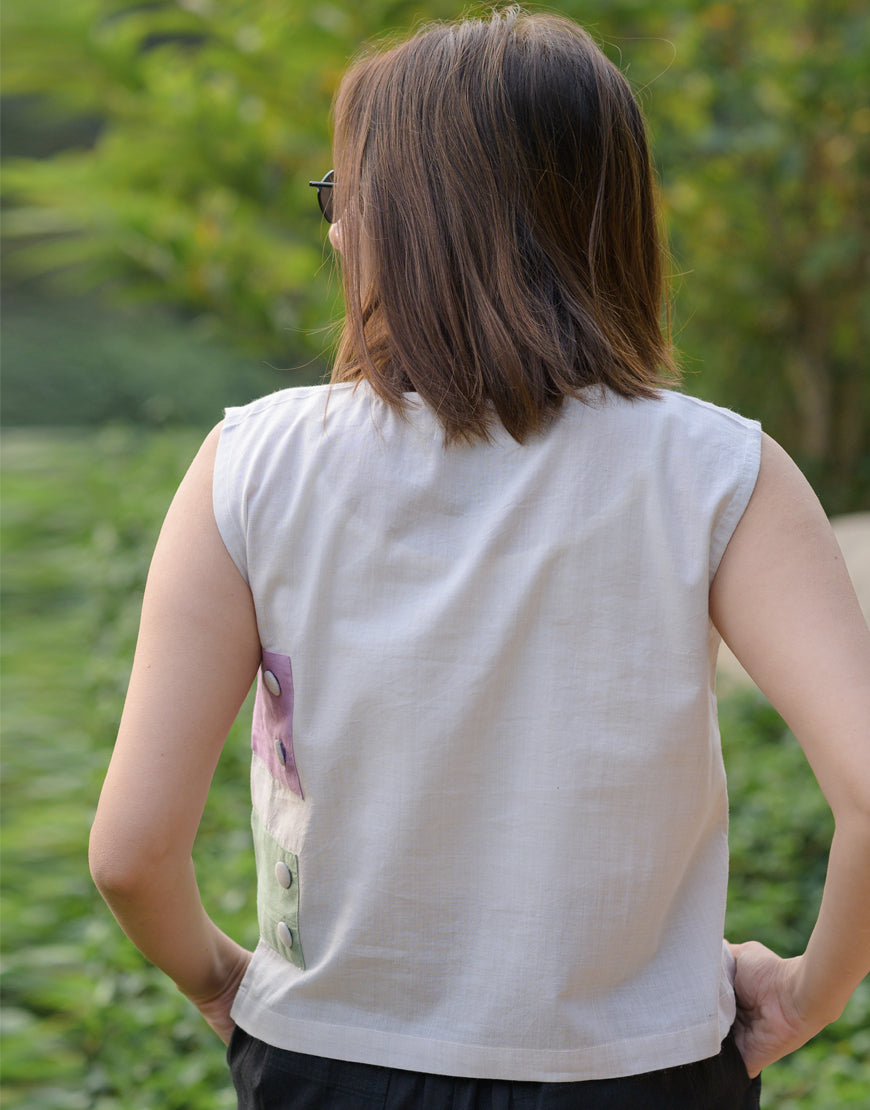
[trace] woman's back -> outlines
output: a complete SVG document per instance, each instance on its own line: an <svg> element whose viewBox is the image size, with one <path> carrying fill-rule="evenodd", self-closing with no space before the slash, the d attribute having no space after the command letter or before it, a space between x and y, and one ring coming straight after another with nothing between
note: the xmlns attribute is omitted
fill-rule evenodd
<svg viewBox="0 0 870 1110"><path fill-rule="evenodd" d="M756 481L760 443L758 425L675 393L634 403L599 391L567 405L547 431L521 446L504 432L488 443L443 448L438 422L418 403L402 419L363 386L289 390L227 414L215 468L215 513L228 549L251 586L270 684L259 680L252 773L263 939L233 1012L247 1031L286 1048L422 1070L546 1079L585 1079L682 1063L716 1052L733 1019L734 1005L721 945L727 872L727 804L712 689L716 644L706 611L710 581ZM275 863L292 853L295 881L289 894L275 881ZM282 907L292 916L292 950L278 936Z"/></svg>

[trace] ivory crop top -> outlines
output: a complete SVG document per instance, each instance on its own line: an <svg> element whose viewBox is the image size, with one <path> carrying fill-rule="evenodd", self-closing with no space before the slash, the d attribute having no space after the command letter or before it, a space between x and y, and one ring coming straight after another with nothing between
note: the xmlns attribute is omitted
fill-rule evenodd
<svg viewBox="0 0 870 1110"><path fill-rule="evenodd" d="M674 392L637 402L598 392L567 402L550 429L521 446L499 429L489 443L445 447L436 418L411 394L404 418L378 400L367 385L288 389L227 412L215 464L214 511L225 545L253 592L263 653L252 731L252 794L261 940L231 1012L238 1025L272 1045L311 1054L451 1075L551 1081L607 1078L685 1063L716 1054L736 1012L723 932L728 861L726 785L717 729L714 673L719 639L708 618L708 591L722 554L752 494L760 460L760 428L733 413Z"/></svg>

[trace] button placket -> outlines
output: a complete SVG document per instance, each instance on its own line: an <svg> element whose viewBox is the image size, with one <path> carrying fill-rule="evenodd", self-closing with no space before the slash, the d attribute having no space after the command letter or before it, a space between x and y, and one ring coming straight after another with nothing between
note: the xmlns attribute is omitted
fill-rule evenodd
<svg viewBox="0 0 870 1110"><path fill-rule="evenodd" d="M257 863L257 906L261 937L273 950L300 969L305 967L299 932L299 886L298 857L269 833L260 815L255 808L252 815L252 822Z"/></svg>
<svg viewBox="0 0 870 1110"><path fill-rule="evenodd" d="M295 758L293 731L294 687L289 655L263 650L257 681L257 689L252 722L252 749L265 763L274 777L302 800L304 795Z"/></svg>
<svg viewBox="0 0 870 1110"><path fill-rule="evenodd" d="M289 891L292 885L293 877L290 869L284 860L278 860L275 865L274 871L276 883L285 891ZM286 921L280 920L276 928L276 934L279 942L288 949L292 949L294 945L293 933Z"/></svg>

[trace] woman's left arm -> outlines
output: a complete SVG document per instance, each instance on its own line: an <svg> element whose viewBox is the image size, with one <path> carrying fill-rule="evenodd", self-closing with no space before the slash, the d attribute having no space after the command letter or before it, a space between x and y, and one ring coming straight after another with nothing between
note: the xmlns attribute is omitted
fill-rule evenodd
<svg viewBox="0 0 870 1110"><path fill-rule="evenodd" d="M91 832L89 858L93 879L126 934L144 955L174 980L179 989L195 1003L223 1040L228 1041L233 1025L228 1011L251 955L220 931L207 916L199 897L191 854L210 784L226 735L246 696L260 661L260 645L251 593L224 546L215 521L212 500L212 479L220 425L208 436L180 486L168 512L154 554L145 591L138 641L119 732Z"/></svg>

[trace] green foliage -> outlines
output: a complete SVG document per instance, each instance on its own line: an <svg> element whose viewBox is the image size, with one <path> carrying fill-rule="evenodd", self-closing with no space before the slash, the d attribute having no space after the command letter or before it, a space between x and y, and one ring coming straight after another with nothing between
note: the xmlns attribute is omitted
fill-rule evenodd
<svg viewBox="0 0 870 1110"><path fill-rule="evenodd" d="M331 164L326 118L341 71L362 42L424 18L457 16L466 6L449 0L365 0L352 6L321 0L237 0L166 0L142 5L123 0L10 0L4 7L6 95L35 96L56 129L64 118L102 121L92 142L73 132L70 145L49 157L12 159L6 169L6 234L20 244L7 265L16 274L51 273L66 289L120 282L127 292L216 317L234 342L280 363L298 364L329 349L327 326L338 306L308 180ZM772 0L610 0L592 12L580 0L565 0L559 10L589 25L635 83L651 120L679 271L675 320L692 391L759 416L810 473L831 512L861 507L870 492L870 348L867 261L870 256L870 130L866 75L870 61L870 11L858 0Z"/></svg>
<svg viewBox="0 0 870 1110"><path fill-rule="evenodd" d="M4 449L4 726L3 767L4 983L3 1105L30 1110L130 1110L132 1106L208 1110L230 1106L221 1046L182 997L123 938L89 880L87 861L88 831L113 740L135 641L143 582L161 520L173 490L199 439L189 432L153 436L108 429L92 436L8 433ZM202 891L218 921L245 942L255 941L255 895L248 826L248 742L238 727L227 745L204 823Z"/></svg>
<svg viewBox="0 0 870 1110"><path fill-rule="evenodd" d="M87 869L87 835L117 726L136 635L141 591L160 522L182 472L198 446L199 434L178 430L156 434L111 427L91 434L10 432L3 443L4 565L2 666L4 679L3 810L3 1101L7 1110L228 1110L233 1104L220 1044L185 999L126 942L91 884ZM749 694L725 697L721 714L724 751L731 785L733 850L728 933L734 941L757 937L785 955L801 950L817 909L832 821L795 741L763 699ZM246 945L256 942L256 895L249 827L249 706L232 732L217 771L196 848L199 881L205 903L220 925ZM870 983L862 985L841 1020L799 1053L765 1073L766 1104L782 1110L814 1110L867 1106L867 1061L870 1056Z"/></svg>
<svg viewBox="0 0 870 1110"><path fill-rule="evenodd" d="M833 819L820 791L812 787L812 775L801 750L777 714L758 693L734 694L727 703L722 730L731 799L736 812L730 832L732 876L739 877L741 898L730 901L727 930L738 939L751 937L791 955L802 951L818 910L816 898L824 880L828 847L833 831ZM777 883L778 876L789 876L789 882Z"/></svg>
<svg viewBox="0 0 870 1110"><path fill-rule="evenodd" d="M331 99L341 72L362 42L425 18L457 16L467 6L453 0L365 0L350 6L327 0L166 0L140 5L123 0L9 0L2 10L6 44L5 95L35 98L54 134L66 119L100 121L84 138L79 127L53 156L11 159L7 167L5 234L18 244L6 266L16 275L48 272L67 290L120 283L128 295L152 298L217 319L235 344L286 366L324 355L339 302L308 181L330 165L327 121ZM679 273L675 321L692 391L758 416L809 472L831 513L862 507L870 493L870 284L870 113L866 97L870 54L870 10L859 0L716 0L609 0L592 10L579 0L563 0L558 9L588 25L634 82L651 121Z"/></svg>
<svg viewBox="0 0 870 1110"><path fill-rule="evenodd" d="M371 30L412 20L421 9L412 3L369 0L349 10L338 4L254 0L232 4L195 0L138 5L112 0L68 0L59 19L52 0L20 0L6 5L7 92L43 94L51 110L94 113L105 121L93 149L66 148L50 159L13 161L6 169L6 187L15 204L6 219L6 235L31 240L15 261L22 273L52 272L67 288L121 280L126 291L213 314L256 351L296 362L300 349L324 349L323 329L336 309L321 242L320 219L307 181L329 168L328 117L333 91L348 58Z"/></svg>
<svg viewBox="0 0 870 1110"><path fill-rule="evenodd" d="M674 68L655 92L653 107L663 166L664 190L679 268L687 274L678 293L677 325L688 368L701 367L694 388L712 399L760 417L804 467L833 513L863 506L870 497L870 289L870 110L867 97L870 68L870 9L858 0L834 0L821 6L810 0L776 0L770 3L696 3L679 36Z"/></svg>
<svg viewBox="0 0 870 1110"><path fill-rule="evenodd" d="M315 362L299 371L280 370L252 358L246 358L203 320L185 323L166 310L110 306L101 298L27 297L16 291L4 297L4 318L1 339L4 371L2 421L5 426L96 425L120 421L154 426L175 425L210 427L221 418L224 407L247 402L270 391L324 375L324 368Z"/></svg>

